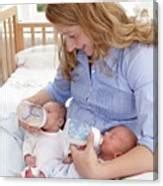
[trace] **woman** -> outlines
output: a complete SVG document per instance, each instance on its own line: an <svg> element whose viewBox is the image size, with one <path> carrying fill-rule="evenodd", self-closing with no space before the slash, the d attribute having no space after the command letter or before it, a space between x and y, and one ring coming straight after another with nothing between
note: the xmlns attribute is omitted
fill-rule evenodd
<svg viewBox="0 0 163 186"><path fill-rule="evenodd" d="M47 19L53 24L57 32L60 36L60 64L57 75L52 83L32 97L28 99L33 102L42 105L50 100L59 102L63 104L70 98L72 99L68 108L67 117L78 120L80 122L87 122L103 131L122 123L131 129L136 135L138 139L138 145L127 153L111 161L107 161L103 163L98 162L96 154L93 148L93 136L89 135L88 143L85 150L79 150L72 146L71 150L75 166L79 174L84 178L111 179L122 177L153 170L153 161L155 149L154 144L155 137L153 133L153 51L154 31L152 23L142 23L133 18L128 18L124 11L118 4L112 3L85 3L81 4L48 4L46 11ZM32 128L30 130L36 130Z"/></svg>

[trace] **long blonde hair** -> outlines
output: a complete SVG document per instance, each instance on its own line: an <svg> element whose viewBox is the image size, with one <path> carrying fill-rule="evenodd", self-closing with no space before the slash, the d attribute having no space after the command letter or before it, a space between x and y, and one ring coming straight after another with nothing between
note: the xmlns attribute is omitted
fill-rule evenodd
<svg viewBox="0 0 163 186"><path fill-rule="evenodd" d="M118 48L123 48L128 47L135 42L139 42L145 44L152 44L154 40L154 29L152 21L147 23L143 23L133 18L128 17L123 9L119 4L109 2L107 3L84 3L52 4L48 4L46 10L46 16L49 21L54 24L59 24L67 26L80 25L82 29L85 33L90 39L93 43L93 53L92 58L95 59L99 58L103 58L109 50L109 49L113 47ZM71 72L77 64L76 57L76 51L72 52L67 52L63 38L61 38L61 43L59 55L62 71L64 75L67 79L71 79Z"/></svg>

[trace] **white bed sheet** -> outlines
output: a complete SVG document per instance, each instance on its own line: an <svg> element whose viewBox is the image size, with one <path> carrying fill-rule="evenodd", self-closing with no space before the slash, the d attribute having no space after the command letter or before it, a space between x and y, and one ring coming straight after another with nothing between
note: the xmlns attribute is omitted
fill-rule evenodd
<svg viewBox="0 0 163 186"><path fill-rule="evenodd" d="M0 89L0 119L8 117L11 113L15 113L16 108L19 102L23 99L34 94L35 93L39 90L47 85L49 81L52 81L55 75L55 70L53 69L47 69L33 70L22 67L19 67L12 75L7 81Z"/></svg>

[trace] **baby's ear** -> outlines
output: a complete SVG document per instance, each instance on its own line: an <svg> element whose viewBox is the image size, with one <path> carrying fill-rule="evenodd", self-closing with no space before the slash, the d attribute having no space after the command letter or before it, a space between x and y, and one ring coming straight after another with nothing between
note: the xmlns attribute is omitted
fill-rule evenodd
<svg viewBox="0 0 163 186"><path fill-rule="evenodd" d="M122 155L122 152L115 152L113 156L114 158L118 157Z"/></svg>
<svg viewBox="0 0 163 186"><path fill-rule="evenodd" d="M64 120L65 119L61 118L58 120L58 124L59 128L63 126L64 122Z"/></svg>

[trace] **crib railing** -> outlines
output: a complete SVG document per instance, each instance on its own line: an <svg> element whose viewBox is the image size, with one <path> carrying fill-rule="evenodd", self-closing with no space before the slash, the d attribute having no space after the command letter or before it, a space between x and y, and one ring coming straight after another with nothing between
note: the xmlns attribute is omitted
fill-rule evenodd
<svg viewBox="0 0 163 186"><path fill-rule="evenodd" d="M4 81L8 79L8 78L15 69L16 67L14 57L16 53L16 44L17 36L16 29L17 15L17 11L15 6L8 9L4 10L0 12L0 62L2 74L1 74L3 82Z"/></svg>
<svg viewBox="0 0 163 186"><path fill-rule="evenodd" d="M45 45L50 43L54 43L55 37L55 33L52 24L48 23L22 23L18 22L17 15L17 9L15 6L2 11L0 11L0 68L2 72L0 72L2 77L2 80L4 83L16 68L15 59L15 54L21 50L22 50L29 47L37 45Z"/></svg>
<svg viewBox="0 0 163 186"><path fill-rule="evenodd" d="M17 48L17 52L25 48L41 44L44 45L51 43L54 43L55 36L53 26L49 23L18 23L17 26L17 31L19 34L19 36L17 38L17 44L18 44Z"/></svg>

